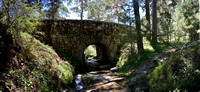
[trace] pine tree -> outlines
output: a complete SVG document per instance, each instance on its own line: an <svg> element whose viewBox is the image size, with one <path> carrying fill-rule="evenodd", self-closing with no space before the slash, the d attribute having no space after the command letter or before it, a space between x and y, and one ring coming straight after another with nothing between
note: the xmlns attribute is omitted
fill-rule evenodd
<svg viewBox="0 0 200 92"><path fill-rule="evenodd" d="M105 3L101 0L92 0L94 1L90 2L90 4L89 4L87 9L88 11L88 18L91 19L99 21L105 18L106 16L107 10L106 12Z"/></svg>
<svg viewBox="0 0 200 92"><path fill-rule="evenodd" d="M199 8L198 0L193 0L189 1L191 0L186 0L183 4L181 9L183 13L185 19L186 25L185 27L184 27L186 31L190 34L190 41L193 41L198 40L198 35L197 31L199 28L199 21L195 16L198 14Z"/></svg>
<svg viewBox="0 0 200 92"><path fill-rule="evenodd" d="M41 15L42 11L42 0L39 0L39 12Z"/></svg>
<svg viewBox="0 0 200 92"><path fill-rule="evenodd" d="M156 3L157 0L153 0L153 6L152 10L153 8L152 12L153 10L152 17L152 31L153 29L152 34L152 43L157 43L157 10L156 5L157 1Z"/></svg>
<svg viewBox="0 0 200 92"><path fill-rule="evenodd" d="M136 22L135 22L137 33L137 42L138 52L139 54L143 54L144 52L143 41L141 31L140 17L139 10L139 5L138 0L134 0L134 6L133 4L134 8L135 18Z"/></svg>
<svg viewBox="0 0 200 92"><path fill-rule="evenodd" d="M54 4L54 0L51 0L51 19L52 19L56 18L53 16L55 15L54 12L55 8Z"/></svg>
<svg viewBox="0 0 200 92"><path fill-rule="evenodd" d="M160 2L160 6L161 8L157 10L159 12L158 15L159 16L157 20L159 21L158 25L160 25L160 29L159 30L161 31L159 35L163 35L161 36L165 37L165 39L161 37L159 38L161 39L163 39L161 40L165 42L165 41L168 42L169 42L170 31L171 17L170 8L171 10L172 6L169 6L169 0L163 0Z"/></svg>
<svg viewBox="0 0 200 92"><path fill-rule="evenodd" d="M83 20L84 10L85 12L87 5L88 7L88 1L90 0L75 0L75 1L77 5L77 6L71 8L71 10L75 11L76 13L80 13L80 19ZM79 3L80 3L80 4L79 5Z"/></svg>
<svg viewBox="0 0 200 92"><path fill-rule="evenodd" d="M150 17L149 4L149 0L145 0L145 4L146 12L146 19L148 22L146 27L147 31L151 31L150 26L151 28L150 23ZM148 37L150 37L148 39L152 38L151 37L151 33Z"/></svg>
<svg viewBox="0 0 200 92"><path fill-rule="evenodd" d="M64 18L61 16L66 15L67 15L68 11L67 7L63 4L65 0L42 0L43 7L45 7L43 11L44 15L47 19L55 19ZM62 14L59 13L59 11L63 11L61 12Z"/></svg>
<svg viewBox="0 0 200 92"><path fill-rule="evenodd" d="M107 2L109 7L111 7L109 9L112 13L108 16L112 16L114 20L116 16L117 18L117 23L121 22L119 21L124 19L121 18L124 13L123 8L122 10L123 5L126 5L126 2L123 0L109 0L109 2Z"/></svg>

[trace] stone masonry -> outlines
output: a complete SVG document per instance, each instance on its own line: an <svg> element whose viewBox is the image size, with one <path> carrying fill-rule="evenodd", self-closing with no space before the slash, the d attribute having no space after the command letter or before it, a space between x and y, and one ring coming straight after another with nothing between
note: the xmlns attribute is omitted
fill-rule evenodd
<svg viewBox="0 0 200 92"><path fill-rule="evenodd" d="M43 25L39 26L38 28L46 34L43 38L42 35L39 39L46 42L47 44L51 45L55 48L63 48L67 50L72 56L80 60L81 61L83 61L84 55L84 50L90 45L95 45L99 48L101 49L104 61L107 62L114 63L117 59L116 53L117 53L120 42L123 37L122 38L123 25L114 23L105 22L101 22L89 20L43 20Z"/></svg>

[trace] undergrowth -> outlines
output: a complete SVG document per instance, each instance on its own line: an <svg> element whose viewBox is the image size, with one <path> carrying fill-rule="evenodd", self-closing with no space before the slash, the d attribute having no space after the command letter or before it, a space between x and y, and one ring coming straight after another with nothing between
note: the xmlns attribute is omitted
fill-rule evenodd
<svg viewBox="0 0 200 92"><path fill-rule="evenodd" d="M123 72L130 70L131 70L137 67L141 64L151 56L152 56L156 54L157 54L157 52L148 50L145 50L145 53L143 55L139 56L131 56L121 59L121 57L117 64L119 66L119 70Z"/></svg>
<svg viewBox="0 0 200 92"><path fill-rule="evenodd" d="M148 84L151 91L156 92L167 92L175 90L179 89L178 90L181 92L183 91L196 92L200 90L200 65L199 61L200 63L199 57L200 59L200 46L198 41L197 40L197 44L191 43L184 48L183 45L179 48L182 48L173 53L172 54L169 59L168 59L164 62L159 64L156 68L152 73L148 75Z"/></svg>
<svg viewBox="0 0 200 92"><path fill-rule="evenodd" d="M61 59L53 49L49 46L45 45L27 33L21 33L22 43L21 45L24 50L22 54L18 53L14 59L13 59L15 63L16 66L10 67L12 68L7 69L6 68L7 72L2 72L0 76L1 77L5 80L5 84L6 88L10 91L18 90L19 91L29 91L33 90L38 91L43 91L47 92L52 91L58 91L62 90L62 84L66 85L71 83L73 79L73 68L68 62ZM18 52L12 51L16 53Z"/></svg>
<svg viewBox="0 0 200 92"><path fill-rule="evenodd" d="M122 56L120 57L118 62L117 63L118 68L119 66L119 71L120 71L118 75L121 76L126 76L130 77L135 75L136 74L130 72L134 72L132 70L140 65L145 61L151 57L161 52L166 49L168 45L164 43L151 44L149 41L144 38L144 45L145 53L141 55L133 54L129 53L128 55L124 56ZM125 47L127 48L122 48L124 49L129 48L131 47Z"/></svg>
<svg viewBox="0 0 200 92"><path fill-rule="evenodd" d="M66 49L62 48L54 48L55 50L62 59L67 61L73 66L76 71L78 69L75 69L81 67L82 63L81 65L81 61L76 58L73 58L71 54L70 56L70 54Z"/></svg>

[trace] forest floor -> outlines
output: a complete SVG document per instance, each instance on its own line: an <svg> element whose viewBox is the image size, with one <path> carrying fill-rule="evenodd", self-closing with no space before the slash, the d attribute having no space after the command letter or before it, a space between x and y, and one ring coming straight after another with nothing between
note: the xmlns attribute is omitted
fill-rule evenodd
<svg viewBox="0 0 200 92"><path fill-rule="evenodd" d="M137 81L136 86L143 89L147 89L146 79L147 75L151 73L153 70L154 72L155 67L159 64L158 63L162 63L164 61L168 58L168 55L164 52L160 52L162 53L159 53L153 56L148 59L143 63L137 67L133 70L136 74L135 78L136 78ZM158 61L159 59L159 62Z"/></svg>

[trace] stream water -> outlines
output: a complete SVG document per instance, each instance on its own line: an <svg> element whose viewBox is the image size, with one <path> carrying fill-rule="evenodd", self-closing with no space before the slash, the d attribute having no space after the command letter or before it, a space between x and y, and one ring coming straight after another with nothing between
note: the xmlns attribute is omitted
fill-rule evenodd
<svg viewBox="0 0 200 92"><path fill-rule="evenodd" d="M76 90L80 91L81 92L132 92L132 89L129 87L127 79L125 77L121 77L117 76L117 72L114 70L113 72L113 67L111 70L107 70L93 71L89 72L85 74L78 74L76 77L76 81L75 79L76 85Z"/></svg>
<svg viewBox="0 0 200 92"><path fill-rule="evenodd" d="M76 85L76 90L80 92L132 92L131 88L129 88L128 82L126 78L127 77L123 77L117 76L118 72L117 71L117 67L111 68L112 66L108 64L104 65L106 64L102 65L98 60L94 59L90 59L92 60L86 61L87 68L89 69L88 73L82 74L77 74L75 81Z"/></svg>

